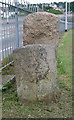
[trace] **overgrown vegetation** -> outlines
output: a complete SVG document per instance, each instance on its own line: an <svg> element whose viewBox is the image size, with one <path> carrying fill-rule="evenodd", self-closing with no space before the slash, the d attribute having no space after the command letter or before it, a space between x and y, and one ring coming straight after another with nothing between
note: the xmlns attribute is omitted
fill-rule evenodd
<svg viewBox="0 0 74 120"><path fill-rule="evenodd" d="M47 104L43 102L40 102L36 103L27 105L22 102L19 101L18 96L16 90L16 81L15 83L6 85L7 89L3 90L3 111L2 109L3 114L3 118L71 118L72 116L72 30L65 33L64 34L61 38L60 40L58 52L58 65L57 63L58 71L58 82L60 94L59 98L54 100L51 104ZM11 71L9 69L11 69L11 65L7 71ZM7 74L6 71L5 74ZM8 72L9 75L10 72Z"/></svg>

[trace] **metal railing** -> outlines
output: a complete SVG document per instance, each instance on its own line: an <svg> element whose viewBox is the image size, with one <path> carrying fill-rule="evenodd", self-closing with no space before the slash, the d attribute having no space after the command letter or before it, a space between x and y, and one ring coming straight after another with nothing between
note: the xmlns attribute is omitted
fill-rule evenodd
<svg viewBox="0 0 74 120"><path fill-rule="evenodd" d="M31 13L34 12L42 11L39 8L39 6L35 4L30 4L26 2L26 3L22 1L21 3L16 2L14 3L13 4L12 0L8 0L8 2L6 2L6 0L5 1L3 0L2 1L0 0L0 70L1 70L9 65L14 62L13 59L13 55L12 57L13 50L19 47L22 47L23 45L23 23L25 16L26 16ZM59 29L60 33L61 33L65 31L65 22L61 22L60 20L60 31ZM68 29L72 29L72 23L69 23L68 25Z"/></svg>
<svg viewBox="0 0 74 120"><path fill-rule="evenodd" d="M16 2L14 3L12 3L11 0L10 1L10 2L7 2L3 0L4 1L0 1L0 70L1 70L7 66L14 62L13 59L12 54L14 49L19 48L17 47L22 47L23 45L23 21L25 16L33 12L37 12L39 11L39 7L36 5L22 3L20 4Z"/></svg>

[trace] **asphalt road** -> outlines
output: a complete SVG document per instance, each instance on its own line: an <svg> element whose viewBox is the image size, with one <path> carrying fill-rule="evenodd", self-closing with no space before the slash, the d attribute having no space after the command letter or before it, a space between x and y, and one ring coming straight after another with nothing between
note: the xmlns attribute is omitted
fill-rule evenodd
<svg viewBox="0 0 74 120"><path fill-rule="evenodd" d="M2 33L0 33L0 56L2 61L2 49L3 51L4 57L5 57L13 51L16 47L16 39L15 24L15 19L10 20L12 19L9 20L9 24L7 24L7 20L6 19L2 20L2 29L1 27ZM22 47L23 45L23 21L25 17L20 17L18 18L19 24L18 23L19 33L19 46ZM60 22L59 27L59 34L65 31L65 27L64 18L63 16L59 16L60 19L64 21L62 21ZM72 29L72 23L69 23L68 26L68 30L71 29ZM68 17L70 21L72 18L70 15L69 17Z"/></svg>

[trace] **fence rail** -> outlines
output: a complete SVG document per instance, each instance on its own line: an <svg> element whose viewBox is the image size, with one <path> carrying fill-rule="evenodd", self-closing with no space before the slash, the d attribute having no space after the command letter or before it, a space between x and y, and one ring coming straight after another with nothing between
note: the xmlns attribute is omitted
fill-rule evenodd
<svg viewBox="0 0 74 120"><path fill-rule="evenodd" d="M7 3L3 1L1 2L0 0L0 21L1 25L0 30L0 70L1 70L9 65L13 62L14 62L13 59L12 54L14 49L19 48L17 47L22 47L23 45L23 21L25 16L33 12L37 12L39 11L39 7L37 5L23 4L24 3L18 4L16 1L15 4L11 3L11 1Z"/></svg>

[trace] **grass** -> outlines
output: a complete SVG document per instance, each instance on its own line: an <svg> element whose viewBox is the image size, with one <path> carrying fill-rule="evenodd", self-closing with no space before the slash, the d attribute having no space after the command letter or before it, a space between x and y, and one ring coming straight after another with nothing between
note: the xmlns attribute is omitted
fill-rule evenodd
<svg viewBox="0 0 74 120"><path fill-rule="evenodd" d="M14 67L14 63L11 64L3 69L2 71L2 75L13 75L14 73L14 69L13 69ZM3 59L5 60L1 62L2 67L5 65L11 62L12 60L13 62L13 58L12 54L7 57ZM4 65L3 64L4 61ZM7 61L7 62L6 63L6 61ZM9 62L8 63L8 61L9 61Z"/></svg>
<svg viewBox="0 0 74 120"><path fill-rule="evenodd" d="M3 68L3 63L4 61L4 65L8 64L8 60L10 63L13 59L12 53L11 55L7 55L9 56L5 57L3 61L1 61L1 62Z"/></svg>
<svg viewBox="0 0 74 120"><path fill-rule="evenodd" d="M13 75L14 73L14 63L11 64L2 70L2 75Z"/></svg>
<svg viewBox="0 0 74 120"><path fill-rule="evenodd" d="M43 102L40 102L28 105L24 104L18 100L18 96L16 90L16 82L15 82L11 84L9 82L9 84L5 86L5 89L3 89L3 108L2 110L3 118L71 118L72 116L72 51L72 30L69 31L63 34L61 38L59 43L58 54L58 65L57 63L58 71L58 82L60 93L60 95L58 99L51 104L47 104ZM11 65L10 68L11 70ZM7 87L7 90L6 88Z"/></svg>
<svg viewBox="0 0 74 120"><path fill-rule="evenodd" d="M64 83L61 83L64 81L61 80L60 83L64 85L65 84L66 87L70 87L71 89L72 83L72 32L70 29L70 31L64 34L61 39L59 44L58 57L58 66L57 64L58 68L58 76L60 79L65 79ZM67 82L66 80L67 78Z"/></svg>

